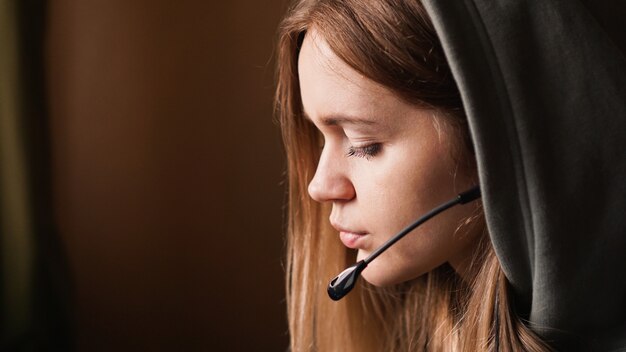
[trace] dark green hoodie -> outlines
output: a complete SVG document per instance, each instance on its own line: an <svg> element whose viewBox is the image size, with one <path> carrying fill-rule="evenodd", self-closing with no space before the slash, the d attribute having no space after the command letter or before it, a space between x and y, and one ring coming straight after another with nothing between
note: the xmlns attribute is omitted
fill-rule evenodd
<svg viewBox="0 0 626 352"><path fill-rule="evenodd" d="M559 350L605 351L626 349L626 56L626 20L625 1L535 0L423 0L433 20L463 98L477 157L487 223L495 250L512 287L517 311L537 333Z"/></svg>

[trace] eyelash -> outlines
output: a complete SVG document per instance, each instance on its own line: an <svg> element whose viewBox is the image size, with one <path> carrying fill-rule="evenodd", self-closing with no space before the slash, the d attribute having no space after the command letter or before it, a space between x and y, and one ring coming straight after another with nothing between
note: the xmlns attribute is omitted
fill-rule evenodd
<svg viewBox="0 0 626 352"><path fill-rule="evenodd" d="M348 150L347 156L352 157L352 156L364 158L368 159L377 155L381 150L382 144L376 143L361 147L357 147L351 146Z"/></svg>

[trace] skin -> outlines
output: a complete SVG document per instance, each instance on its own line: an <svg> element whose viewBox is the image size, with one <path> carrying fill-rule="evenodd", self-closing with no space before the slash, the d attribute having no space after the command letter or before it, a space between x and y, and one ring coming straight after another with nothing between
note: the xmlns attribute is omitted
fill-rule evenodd
<svg viewBox="0 0 626 352"><path fill-rule="evenodd" d="M307 32L299 57L299 77L303 107L306 115L323 135L324 145L315 175L308 188L311 197L318 202L333 204L329 220L339 233L338 240L358 251L357 260L363 259L396 233L428 211L474 185L475 175L459 170L451 155L451 147L458 143L456 136L437 111L424 109L401 100L396 94L355 71L333 53L322 36L313 28ZM378 286L390 285L413 279L448 261L459 273L468 262L478 242L476 233L456 231L460 223L472 213L473 205L455 207L439 215L405 237L371 263L361 274L367 281Z"/></svg>

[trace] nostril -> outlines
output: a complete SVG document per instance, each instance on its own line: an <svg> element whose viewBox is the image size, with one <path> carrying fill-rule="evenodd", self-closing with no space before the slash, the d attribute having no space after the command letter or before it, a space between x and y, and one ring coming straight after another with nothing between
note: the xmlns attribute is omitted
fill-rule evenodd
<svg viewBox="0 0 626 352"><path fill-rule="evenodd" d="M344 201L349 200L355 197L355 190L350 180L342 176L329 179L324 179L322 183L316 176L308 185L308 192L310 197L317 202L338 201Z"/></svg>

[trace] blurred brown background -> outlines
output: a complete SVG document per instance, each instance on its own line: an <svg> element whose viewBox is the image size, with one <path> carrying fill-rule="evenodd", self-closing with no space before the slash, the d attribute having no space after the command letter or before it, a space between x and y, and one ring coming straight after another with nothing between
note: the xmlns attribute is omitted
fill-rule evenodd
<svg viewBox="0 0 626 352"><path fill-rule="evenodd" d="M279 132L272 115L273 71L272 52L277 24L287 5L286 1L54 0L47 3L45 60L51 145L52 204L62 246L66 252L73 293L73 336L77 351L280 351L288 348L283 289L282 249L283 160Z"/></svg>

